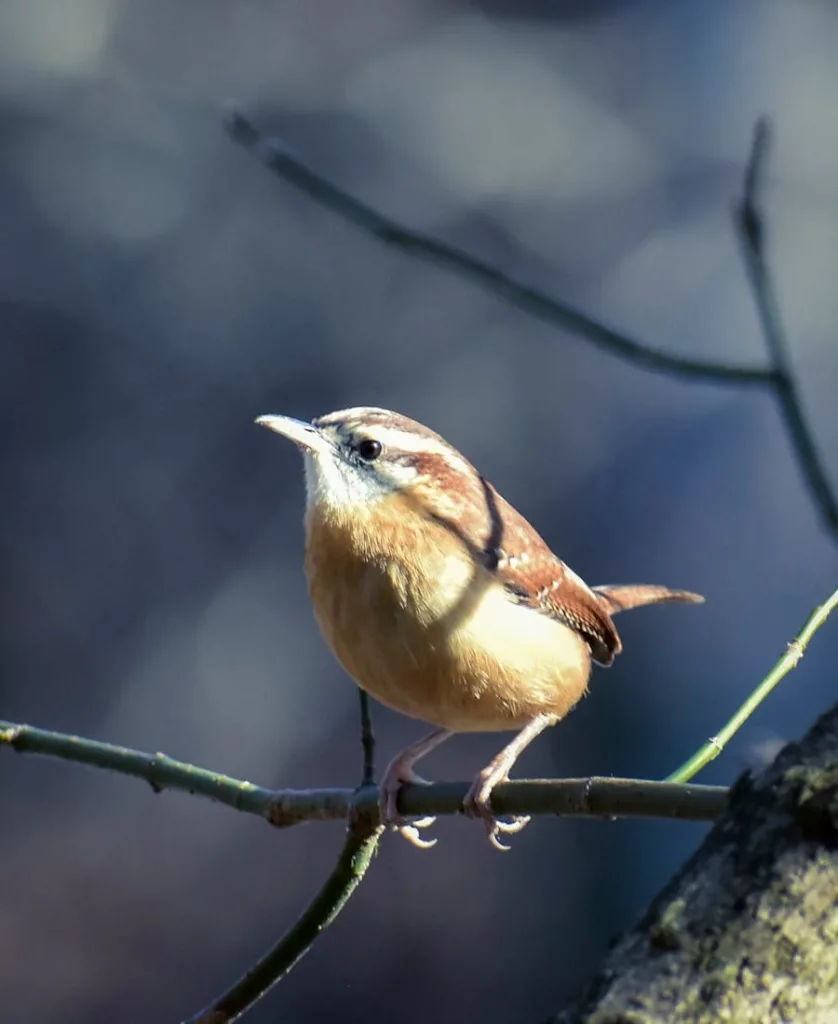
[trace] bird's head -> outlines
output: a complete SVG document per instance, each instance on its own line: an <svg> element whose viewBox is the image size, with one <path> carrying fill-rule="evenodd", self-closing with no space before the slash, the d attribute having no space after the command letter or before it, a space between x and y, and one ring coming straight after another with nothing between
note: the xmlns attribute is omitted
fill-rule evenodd
<svg viewBox="0 0 838 1024"><path fill-rule="evenodd" d="M291 440L304 454L308 506L323 505L336 509L358 508L372 505L393 494L409 494L435 507L446 505L445 499L472 487L477 475L470 463L438 434L414 420L395 412L373 407L356 407L320 416L309 423L282 415L260 416L256 422Z"/></svg>

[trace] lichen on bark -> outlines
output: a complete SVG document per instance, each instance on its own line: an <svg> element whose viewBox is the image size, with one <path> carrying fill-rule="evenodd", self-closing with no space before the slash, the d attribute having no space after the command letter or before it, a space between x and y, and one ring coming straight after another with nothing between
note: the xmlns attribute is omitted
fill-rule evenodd
<svg viewBox="0 0 838 1024"><path fill-rule="evenodd" d="M838 705L818 721L801 742L787 745L771 766L756 776L745 773L732 788L728 810L680 872L669 882L634 928L613 948L580 1000L554 1017L556 1024L838 1024Z"/></svg>

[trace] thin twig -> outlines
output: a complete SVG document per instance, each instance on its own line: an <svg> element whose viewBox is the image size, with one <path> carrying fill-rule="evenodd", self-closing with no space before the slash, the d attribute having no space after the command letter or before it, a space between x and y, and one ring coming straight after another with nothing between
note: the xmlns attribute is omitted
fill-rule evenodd
<svg viewBox="0 0 838 1024"><path fill-rule="evenodd" d="M667 783L686 783L711 761L719 755L733 736L761 703L790 671L795 668L803 656L811 639L838 605L838 589L836 589L824 603L814 610L798 635L787 647L786 651L773 668L716 736L707 741L689 760L666 778Z"/></svg>
<svg viewBox="0 0 838 1024"><path fill-rule="evenodd" d="M357 791L347 788L304 790L274 790L197 767L160 754L153 754L20 724L0 721L0 745L17 751L44 755L113 771L145 780L155 791L168 790L185 791L264 818L279 828L309 822L348 819L350 815L371 826L378 825L378 792L376 786ZM645 817L714 821L724 809L728 789L717 786L678 785L653 781L594 777L556 780L519 780L496 787L491 801L498 815L558 815L584 817ZM400 793L399 809L405 816L452 815L461 812L468 782L405 786Z"/></svg>
<svg viewBox="0 0 838 1024"><path fill-rule="evenodd" d="M377 792L374 781L374 763L375 743L368 694L359 688L360 704L362 757L362 781L347 805L347 831L344 845L335 867L319 892L297 921L256 964L219 997L184 1024L226 1024L237 1019L254 1005L298 963L321 933L332 924L363 878L374 854L384 828L378 824L377 815L360 815L357 810L357 804L367 791L374 791L377 806ZM266 816L272 822L277 806L275 794Z"/></svg>
<svg viewBox="0 0 838 1024"><path fill-rule="evenodd" d="M269 952L264 956L237 982L226 992L198 1014L188 1019L184 1024L227 1024L237 1019L261 998L298 963L321 933L333 922L363 878L375 852L381 829L358 824L348 830L345 843L335 868L315 898L297 921Z"/></svg>
<svg viewBox="0 0 838 1024"><path fill-rule="evenodd" d="M515 279L462 250L424 234L407 228L342 190L308 167L277 140L265 135L243 114L234 110L227 119L227 127L232 138L253 153L276 175L299 189L315 201L382 242L412 256L443 267L478 284L491 293L532 316L580 336L602 349L647 369L689 378L736 384L776 385L776 374L770 369L726 365L722 363L678 357L647 345L611 328L567 304Z"/></svg>
<svg viewBox="0 0 838 1024"><path fill-rule="evenodd" d="M734 209L734 223L739 240L760 323L775 373L774 391L807 487L826 527L834 535L838 535L838 499L828 478L812 434L804 415L802 402L792 370L790 355L774 286L765 251L765 226L761 203L762 186L771 138L771 127L767 118L760 118L756 124L744 178L742 198Z"/></svg>
<svg viewBox="0 0 838 1024"><path fill-rule="evenodd" d="M92 766L145 780L155 792L178 790L207 798L246 813L263 815L275 791L173 759L162 753L150 753L77 736L0 720L0 744L21 753L31 753Z"/></svg>
<svg viewBox="0 0 838 1024"><path fill-rule="evenodd" d="M776 396L793 447L813 499L827 530L838 537L838 500L830 484L802 410L802 405L791 369L772 282L764 258L764 221L757 201L769 137L769 125L764 118L758 122L747 167L742 201L736 206L735 220L761 321L774 364L769 368L734 366L718 362L677 357L629 337L546 293L521 283L483 261L451 245L409 229L347 193L308 167L277 139L265 135L243 114L234 110L226 121L231 138L255 154L274 174L303 191L309 197L383 243L467 278L523 312L577 335L612 354L647 369L690 379L766 387Z"/></svg>
<svg viewBox="0 0 838 1024"><path fill-rule="evenodd" d="M375 785L375 736L372 721L369 697L367 693L359 687L359 695L361 726L361 740L363 755L362 779L361 783L362 787Z"/></svg>

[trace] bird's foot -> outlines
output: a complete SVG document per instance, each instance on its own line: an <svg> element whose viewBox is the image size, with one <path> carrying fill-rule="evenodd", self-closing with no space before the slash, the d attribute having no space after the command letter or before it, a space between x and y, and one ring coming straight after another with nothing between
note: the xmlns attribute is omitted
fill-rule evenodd
<svg viewBox="0 0 838 1024"><path fill-rule="evenodd" d="M496 817L491 806L491 795L495 786L508 780L505 772L499 772L491 765L476 776L463 801L463 811L466 816L483 820L489 840L496 849L507 852L511 847L501 841L500 836L517 834L531 821L530 816L515 816L508 820L501 820Z"/></svg>
<svg viewBox="0 0 838 1024"><path fill-rule="evenodd" d="M437 820L432 816L410 820L401 815L397 807L398 795L402 785L406 783L427 785L428 781L415 774L411 767L398 757L387 768L379 786L379 804L381 823L386 827L397 831L412 844L421 849L429 849L437 843L437 839L425 839L421 834L421 830L430 826Z"/></svg>

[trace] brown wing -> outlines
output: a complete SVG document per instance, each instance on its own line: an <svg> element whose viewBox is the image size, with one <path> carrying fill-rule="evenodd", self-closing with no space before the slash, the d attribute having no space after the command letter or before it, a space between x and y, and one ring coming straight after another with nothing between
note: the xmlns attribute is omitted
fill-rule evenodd
<svg viewBox="0 0 838 1024"><path fill-rule="evenodd" d="M440 454L412 455L415 466L432 482L424 496L426 511L461 540L473 556L495 574L518 600L566 624L580 634L589 645L593 659L603 665L610 665L623 647L611 617L615 613L642 605L664 601L703 601L698 595L651 585L604 586L592 589L557 557L530 524L459 454L455 453L458 464L454 470Z"/></svg>
<svg viewBox="0 0 838 1024"><path fill-rule="evenodd" d="M546 543L527 521L485 481L487 504L494 506L497 542L486 550L487 566L494 570L507 588L522 602L564 623L579 633L589 645L593 659L603 665L610 665L623 646L610 616L606 602L594 592L552 552Z"/></svg>

